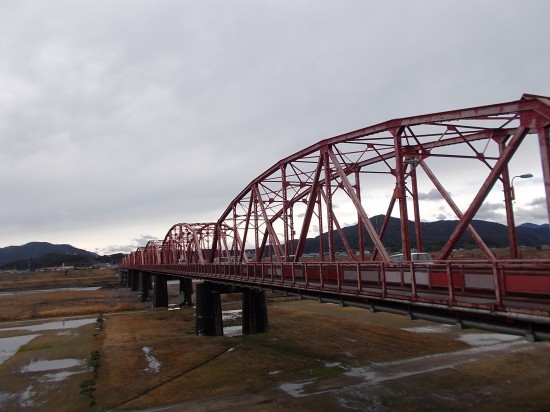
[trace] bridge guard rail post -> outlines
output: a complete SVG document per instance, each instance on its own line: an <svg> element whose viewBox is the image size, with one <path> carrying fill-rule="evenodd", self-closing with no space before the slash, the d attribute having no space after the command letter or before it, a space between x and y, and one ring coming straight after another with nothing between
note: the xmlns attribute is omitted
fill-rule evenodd
<svg viewBox="0 0 550 412"><path fill-rule="evenodd" d="M243 334L259 333L266 332L268 327L268 318L265 291L258 290L247 288L243 288L242 299L243 316L242 327Z"/></svg>
<svg viewBox="0 0 550 412"><path fill-rule="evenodd" d="M502 306L503 279L501 271L496 261L495 260L492 264L492 268L494 283L495 292L495 296L496 302L498 306Z"/></svg>
<svg viewBox="0 0 550 412"><path fill-rule="evenodd" d="M223 325L221 305L220 292L215 286L207 282L196 284L196 334L206 336L223 336Z"/></svg>
<svg viewBox="0 0 550 412"><path fill-rule="evenodd" d="M180 299L181 299L180 306L193 306L192 297L193 293L192 278L181 278L179 283Z"/></svg>
<svg viewBox="0 0 550 412"><path fill-rule="evenodd" d="M154 308L161 307L168 307L168 300L167 281L167 277L164 275L156 273L155 275L154 288L154 293L153 306Z"/></svg>

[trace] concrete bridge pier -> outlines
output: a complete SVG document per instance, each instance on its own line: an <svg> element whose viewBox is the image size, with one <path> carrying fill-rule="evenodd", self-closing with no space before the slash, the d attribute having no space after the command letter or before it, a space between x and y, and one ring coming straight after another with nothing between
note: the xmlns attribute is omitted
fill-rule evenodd
<svg viewBox="0 0 550 412"><path fill-rule="evenodd" d="M223 336L223 325L221 305L220 292L214 285L207 282L196 284L196 335L217 336Z"/></svg>
<svg viewBox="0 0 550 412"><path fill-rule="evenodd" d="M118 276L119 282L121 286L125 286L127 281L127 271L123 270L119 270L118 272Z"/></svg>
<svg viewBox="0 0 550 412"><path fill-rule="evenodd" d="M179 285L180 297L181 301L180 306L193 306L192 297L193 292L192 279L190 278L182 278Z"/></svg>
<svg viewBox="0 0 550 412"><path fill-rule="evenodd" d="M258 290L247 288L243 288L242 295L242 303L243 313L242 328L243 334L259 333L266 332L268 327L267 304L266 302L265 291Z"/></svg>
<svg viewBox="0 0 550 412"><path fill-rule="evenodd" d="M129 273L130 281L130 287L131 291L138 291L139 287L139 272L135 271L131 271L131 273Z"/></svg>
<svg viewBox="0 0 550 412"><path fill-rule="evenodd" d="M139 301L141 302L145 302L148 300L149 296L149 291L151 288L151 275L148 273L143 272L139 272Z"/></svg>
<svg viewBox="0 0 550 412"><path fill-rule="evenodd" d="M158 273L154 275L155 277L153 292L153 308L162 307L168 307L168 299L167 278L165 275L159 274Z"/></svg>
<svg viewBox="0 0 550 412"><path fill-rule="evenodd" d="M125 274L125 283L124 283L126 287L130 288L131 286L131 282L132 270L127 270Z"/></svg>

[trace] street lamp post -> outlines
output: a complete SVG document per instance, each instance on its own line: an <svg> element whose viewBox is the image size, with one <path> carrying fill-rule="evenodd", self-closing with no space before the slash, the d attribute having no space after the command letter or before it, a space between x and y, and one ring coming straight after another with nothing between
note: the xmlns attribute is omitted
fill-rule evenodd
<svg viewBox="0 0 550 412"><path fill-rule="evenodd" d="M505 191L505 196L506 210L508 225L509 238L510 256L512 259L516 259L519 257L517 241L515 226L515 221L513 211L513 202L515 199L515 195L513 183L515 178L519 178L524 179L534 177L530 172L526 174L518 175L512 178L510 186L509 191Z"/></svg>
<svg viewBox="0 0 550 412"><path fill-rule="evenodd" d="M526 174L518 175L513 177L511 183L510 191L511 193L511 200L515 200L514 181L514 179L518 178L518 177L522 179L531 178L534 176L530 173L528 173Z"/></svg>

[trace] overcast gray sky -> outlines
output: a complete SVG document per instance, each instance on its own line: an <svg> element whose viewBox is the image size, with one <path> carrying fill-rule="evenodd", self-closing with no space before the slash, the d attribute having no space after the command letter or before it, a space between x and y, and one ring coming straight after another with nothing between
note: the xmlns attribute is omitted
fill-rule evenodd
<svg viewBox="0 0 550 412"><path fill-rule="evenodd" d="M72 0L28 1L0 1L0 247L36 241L66 243L102 254L129 250L151 238L162 238L171 225L180 222L214 221L247 183L279 160L324 138L394 118L519 99L524 92L550 96L549 1L513 1L390 1L344 0L212 1ZM518 207L516 220L546 223L541 208L527 206L538 199L535 194Z"/></svg>

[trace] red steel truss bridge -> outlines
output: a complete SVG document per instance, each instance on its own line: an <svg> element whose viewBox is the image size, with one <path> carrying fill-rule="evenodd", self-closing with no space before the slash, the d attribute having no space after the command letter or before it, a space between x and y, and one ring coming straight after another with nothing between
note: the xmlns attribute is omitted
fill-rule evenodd
<svg viewBox="0 0 550 412"><path fill-rule="evenodd" d="M120 268L128 284L146 296L152 274L155 279L155 303L164 304L162 280L168 277L181 278L187 302L191 302L190 279L200 279L208 288L208 294L243 290L243 311L252 313L243 323L244 332L261 330L267 325L267 318L258 307L265 307L263 291L278 291L307 298L404 314L408 316L526 335L534 339L550 339L550 259L526 259L521 256L516 234L514 215L514 178L532 175L511 176L516 153L527 147L528 167L541 170L545 199L539 207L545 217L550 216L550 98L526 94L516 101L396 119L325 139L283 159L252 180L230 203L217 220L204 223L177 223L170 228L163 240L152 240L125 257ZM499 258L471 223L479 210L496 192L500 198L507 221L509 253L505 258ZM458 223L444 244L437 251L429 250L430 241L420 230L426 193L436 196L443 209ZM400 219L400 262L394 262L384 241L391 215ZM452 251L467 232L482 256L474 260L457 259ZM197 289L197 307L206 319L219 305ZM369 217L380 202L385 202L385 218L374 224ZM219 334L219 325L205 328L197 323L197 332ZM433 261L416 261L419 252L430 252ZM472 191L465 196L461 185L466 178Z"/></svg>

